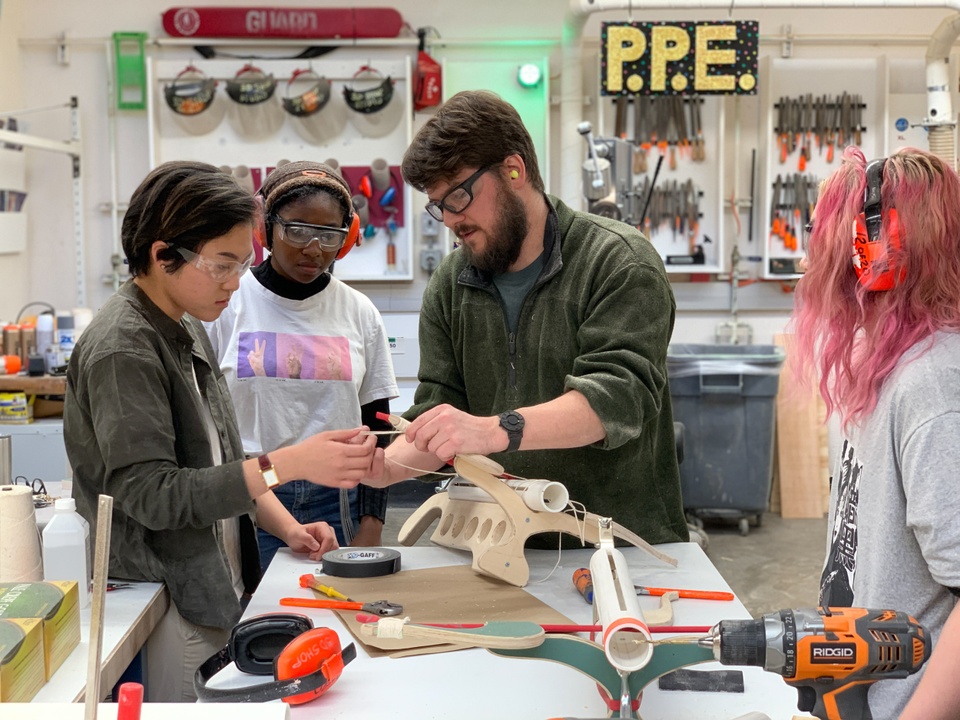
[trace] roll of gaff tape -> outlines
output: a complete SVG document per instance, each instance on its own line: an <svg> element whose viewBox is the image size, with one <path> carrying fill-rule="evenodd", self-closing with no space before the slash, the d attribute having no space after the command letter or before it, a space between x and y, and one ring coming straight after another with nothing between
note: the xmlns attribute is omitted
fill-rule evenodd
<svg viewBox="0 0 960 720"><path fill-rule="evenodd" d="M371 547L369 548L342 548L325 553L322 557L322 567L324 574L339 577L356 578L377 577L395 573L399 571L401 566L401 557L399 552L392 549Z"/></svg>

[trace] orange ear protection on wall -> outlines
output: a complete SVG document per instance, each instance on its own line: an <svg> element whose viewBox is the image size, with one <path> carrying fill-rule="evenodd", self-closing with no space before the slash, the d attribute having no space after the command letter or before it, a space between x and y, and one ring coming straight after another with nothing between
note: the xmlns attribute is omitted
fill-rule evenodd
<svg viewBox="0 0 960 720"><path fill-rule="evenodd" d="M900 266L897 257L901 249L901 242L898 213L894 208L884 210L881 199L881 192L885 159L871 161L867 166L863 211L855 220L853 228L853 265L860 284L868 291L888 291L904 279L906 269ZM885 241L882 237L884 224L886 224Z"/></svg>

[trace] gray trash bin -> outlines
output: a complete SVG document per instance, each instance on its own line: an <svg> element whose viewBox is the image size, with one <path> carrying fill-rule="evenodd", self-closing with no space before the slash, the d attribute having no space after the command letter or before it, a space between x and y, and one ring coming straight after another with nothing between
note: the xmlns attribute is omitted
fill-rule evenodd
<svg viewBox="0 0 960 720"><path fill-rule="evenodd" d="M776 397L784 354L780 347L769 345L727 345L673 344L668 349L668 372L674 419L684 424L684 460L680 467L684 511L695 518L729 518L738 520L741 533L747 534L751 516L760 524L762 513L768 510L772 473Z"/></svg>

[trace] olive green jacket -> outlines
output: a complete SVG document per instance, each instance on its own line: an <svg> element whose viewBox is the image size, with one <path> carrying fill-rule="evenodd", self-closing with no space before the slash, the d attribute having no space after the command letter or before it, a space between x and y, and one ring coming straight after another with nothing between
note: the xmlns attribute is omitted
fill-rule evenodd
<svg viewBox="0 0 960 720"><path fill-rule="evenodd" d="M108 494L114 497L109 565L110 578L165 582L179 613L193 624L229 629L240 619L241 610L219 540L217 520L239 517L245 590L252 593L259 578L259 559L253 523L249 515L254 510L242 469L243 452L234 412L225 381L201 324L187 315L180 324L162 312L132 280L107 301L77 343L69 363L64 418L64 443L74 474L74 495L79 513L96 529L98 494ZM202 392L218 432L223 462L215 466L198 386Z"/></svg>
<svg viewBox="0 0 960 720"><path fill-rule="evenodd" d="M544 268L522 306L516 333L510 333L500 296L490 277L468 264L462 251L451 252L434 273L424 297L419 326L421 362L414 406L405 415L411 418L443 402L480 417L549 401L572 389L584 394L606 430L606 439L587 447L493 455L509 472L526 478L555 480L566 484L572 500L583 503L588 511L612 518L652 543L689 540L682 504L665 355L675 320L675 301L660 257L650 243L633 227L594 215L574 211L548 195L551 210L544 237Z"/></svg>

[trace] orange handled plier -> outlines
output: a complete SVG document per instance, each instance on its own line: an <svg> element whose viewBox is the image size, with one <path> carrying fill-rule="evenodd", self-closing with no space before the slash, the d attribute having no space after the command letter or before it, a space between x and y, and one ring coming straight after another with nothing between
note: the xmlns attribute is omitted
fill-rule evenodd
<svg viewBox="0 0 960 720"><path fill-rule="evenodd" d="M354 610L376 615L382 617L395 616L403 613L403 605L383 600L366 603L329 599L313 599L288 597L280 599L280 605L285 606L340 610Z"/></svg>

